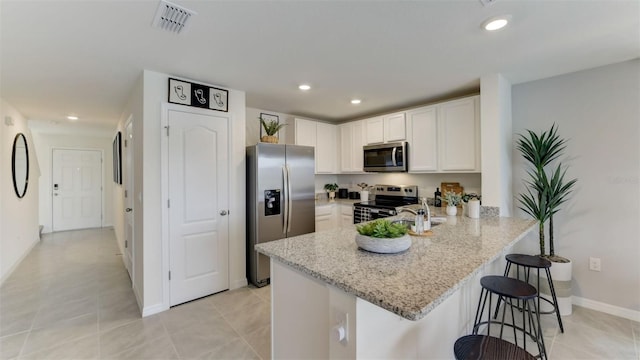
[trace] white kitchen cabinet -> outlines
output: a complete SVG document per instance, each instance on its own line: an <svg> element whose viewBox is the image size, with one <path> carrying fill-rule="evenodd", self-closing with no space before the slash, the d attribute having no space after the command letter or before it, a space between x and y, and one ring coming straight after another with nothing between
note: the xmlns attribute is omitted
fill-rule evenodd
<svg viewBox="0 0 640 360"><path fill-rule="evenodd" d="M384 142L401 141L406 140L406 131L405 112L396 113L383 116Z"/></svg>
<svg viewBox="0 0 640 360"><path fill-rule="evenodd" d="M364 120L366 127L366 143L369 144L384 143L384 131L383 118L380 116Z"/></svg>
<svg viewBox="0 0 640 360"><path fill-rule="evenodd" d="M438 144L437 139L438 135L437 128L437 106L428 106L408 111L407 113L409 141L409 161L408 163L410 172L430 172L438 170Z"/></svg>
<svg viewBox="0 0 640 360"><path fill-rule="evenodd" d="M347 204L341 204L340 207L340 227L344 228L353 225L353 205Z"/></svg>
<svg viewBox="0 0 640 360"><path fill-rule="evenodd" d="M305 119L295 119L295 145L311 146L315 147L315 174L326 173L332 174L337 172L337 161L338 157L337 148L337 126Z"/></svg>
<svg viewBox="0 0 640 360"><path fill-rule="evenodd" d="M364 120L366 124L366 144L373 144L397 141L401 141L406 139L406 131L405 112L395 113Z"/></svg>
<svg viewBox="0 0 640 360"><path fill-rule="evenodd" d="M479 103L479 96L470 97L446 102L438 105L438 144L439 166L441 171L478 171L480 167L480 134L479 113L478 109Z"/></svg>
<svg viewBox="0 0 640 360"><path fill-rule="evenodd" d="M341 151L340 158L340 171L344 173L363 173L363 147L366 141L365 134L365 121L355 121L339 125L340 135L340 147Z"/></svg>
<svg viewBox="0 0 640 360"><path fill-rule="evenodd" d="M330 203L332 204L316 205L315 210L315 232L333 229L337 227L337 216L335 203Z"/></svg>

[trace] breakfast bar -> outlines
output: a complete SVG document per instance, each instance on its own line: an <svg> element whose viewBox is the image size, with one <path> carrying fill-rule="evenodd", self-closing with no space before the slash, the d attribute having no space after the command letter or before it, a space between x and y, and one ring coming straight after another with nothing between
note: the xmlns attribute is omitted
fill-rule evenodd
<svg viewBox="0 0 640 360"><path fill-rule="evenodd" d="M473 219L462 216L449 216L444 223L434 226L429 236L412 236L412 245L408 250L397 254L377 254L358 249L354 240L356 232L355 226L346 228L318 232L256 245L256 249L271 258L272 318L272 358L452 358L452 347L456 338L469 332L480 290L479 279L483 275L501 273L504 265L504 255L512 251L521 239L530 236L536 227L536 221L513 218L490 217Z"/></svg>

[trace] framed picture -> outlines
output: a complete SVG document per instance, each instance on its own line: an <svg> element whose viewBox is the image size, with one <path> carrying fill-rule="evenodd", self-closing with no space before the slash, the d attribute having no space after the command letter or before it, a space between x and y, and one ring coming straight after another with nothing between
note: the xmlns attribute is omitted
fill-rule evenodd
<svg viewBox="0 0 640 360"><path fill-rule="evenodd" d="M264 120L266 122L275 121L276 124L279 124L279 117L276 115L264 113L260 113L260 118ZM264 131L264 127L260 124L260 137L267 135ZM276 137L279 137L279 130L276 135Z"/></svg>
<svg viewBox="0 0 640 360"><path fill-rule="evenodd" d="M228 90L217 88L181 80L169 78L168 102L189 106L203 108L219 111L228 112Z"/></svg>
<svg viewBox="0 0 640 360"><path fill-rule="evenodd" d="M116 135L113 141L113 181L117 184L122 184L122 162L121 147L122 141L121 137L122 137L120 130Z"/></svg>

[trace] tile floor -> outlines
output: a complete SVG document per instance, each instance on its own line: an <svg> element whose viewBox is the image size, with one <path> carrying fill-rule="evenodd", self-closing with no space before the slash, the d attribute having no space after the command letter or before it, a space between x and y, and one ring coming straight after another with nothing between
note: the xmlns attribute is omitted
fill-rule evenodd
<svg viewBox="0 0 640 360"><path fill-rule="evenodd" d="M0 359L241 359L270 359L270 295L268 287L258 289L249 287L225 292L172 308L168 311L142 319L117 247L112 229L95 229L46 234L0 289ZM545 339L550 359L640 359L640 323L635 322L575 306L574 313L563 318L566 332L561 335L553 317L544 316Z"/></svg>

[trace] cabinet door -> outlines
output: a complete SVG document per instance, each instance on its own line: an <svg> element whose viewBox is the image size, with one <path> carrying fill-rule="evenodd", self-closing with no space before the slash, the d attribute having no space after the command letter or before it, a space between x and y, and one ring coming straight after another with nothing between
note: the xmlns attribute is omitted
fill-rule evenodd
<svg viewBox="0 0 640 360"><path fill-rule="evenodd" d="M440 133L439 151L440 165L441 170L446 171L473 171L477 169L476 156L479 141L478 138L479 130L476 111L477 97L472 97L459 100L451 101L440 105L438 114L439 120L438 125Z"/></svg>
<svg viewBox="0 0 640 360"><path fill-rule="evenodd" d="M315 211L315 218L316 232L321 231L328 230L332 229L336 227L336 212L334 204L324 205L316 206Z"/></svg>
<svg viewBox="0 0 640 360"><path fill-rule="evenodd" d="M316 146L316 122L308 120L300 119L295 119L295 145Z"/></svg>
<svg viewBox="0 0 640 360"><path fill-rule="evenodd" d="M364 120L366 124L366 138L367 144L384 143L384 132L383 117L376 117L370 119Z"/></svg>
<svg viewBox="0 0 640 360"><path fill-rule="evenodd" d="M363 172L363 147L366 143L366 136L365 121L356 121L351 123L352 125L352 151L351 155L352 159L352 168L351 168L353 172Z"/></svg>
<svg viewBox="0 0 640 360"><path fill-rule="evenodd" d="M436 105L417 109L407 112L408 124L409 129L408 133L410 137L408 153L409 153L409 172L422 172L435 171L438 169L437 162L438 157L437 136L437 116Z"/></svg>
<svg viewBox="0 0 640 360"><path fill-rule="evenodd" d="M405 114L404 112L398 113L387 115L383 117L384 137L384 142L400 141L406 139L405 122Z"/></svg>
<svg viewBox="0 0 640 360"><path fill-rule="evenodd" d="M341 151L340 158L340 172L351 172L354 166L353 163L353 123L347 123L345 124L339 125L340 141L340 147Z"/></svg>
<svg viewBox="0 0 640 360"><path fill-rule="evenodd" d="M342 204L340 207L340 226L343 227L347 227L353 225L353 207L352 205L348 205Z"/></svg>
<svg viewBox="0 0 640 360"><path fill-rule="evenodd" d="M337 126L323 123L316 123L316 147L315 151L316 157L316 173L336 173L337 153Z"/></svg>

